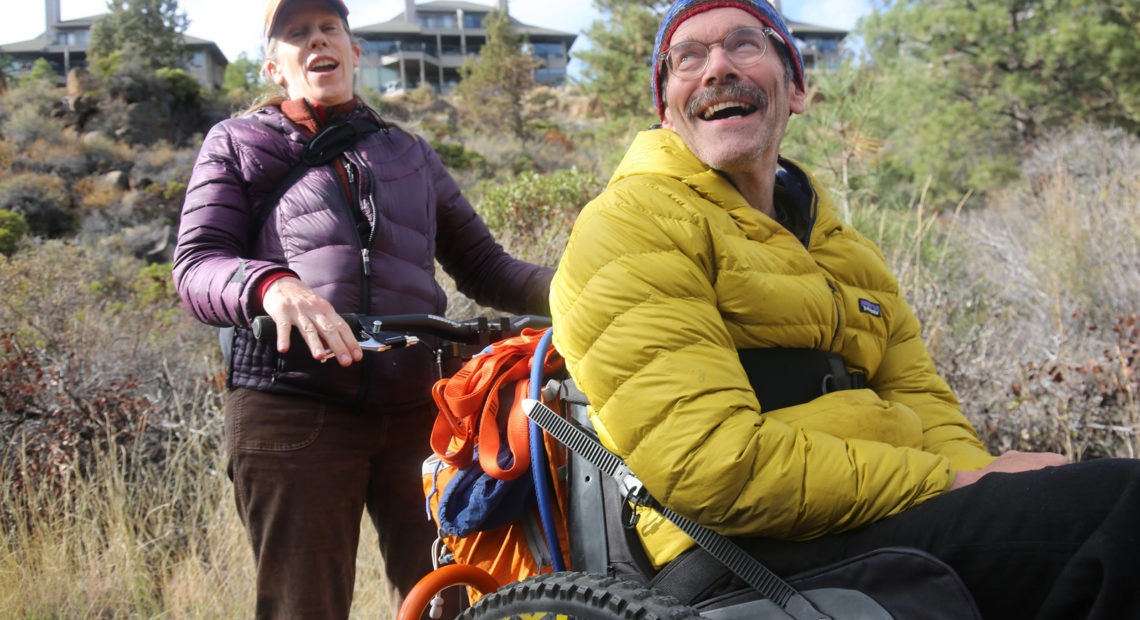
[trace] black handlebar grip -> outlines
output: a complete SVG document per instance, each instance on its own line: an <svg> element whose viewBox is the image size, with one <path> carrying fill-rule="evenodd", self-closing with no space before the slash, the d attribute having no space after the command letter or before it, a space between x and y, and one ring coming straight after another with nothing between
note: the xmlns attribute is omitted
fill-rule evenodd
<svg viewBox="0 0 1140 620"><path fill-rule="evenodd" d="M276 325L273 319L265 314L254 318L251 324L251 329L256 340L276 340Z"/></svg>
<svg viewBox="0 0 1140 620"><path fill-rule="evenodd" d="M270 317L266 315L262 315L254 318L251 324L251 329L256 340L276 340L277 331L275 321ZM353 313L340 313L341 318L355 331L359 331L359 325L358 316Z"/></svg>

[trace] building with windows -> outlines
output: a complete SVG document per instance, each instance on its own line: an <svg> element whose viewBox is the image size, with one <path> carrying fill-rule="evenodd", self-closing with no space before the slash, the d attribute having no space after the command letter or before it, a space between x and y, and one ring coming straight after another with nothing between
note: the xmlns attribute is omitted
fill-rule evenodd
<svg viewBox="0 0 1140 620"><path fill-rule="evenodd" d="M844 30L812 25L786 20L789 29L796 41L804 60L807 69L822 68L833 69L838 67L841 57L841 43L848 33Z"/></svg>
<svg viewBox="0 0 1140 620"><path fill-rule="evenodd" d="M87 64L87 53L92 28L99 15L64 21L60 19L60 0L45 0L45 22L47 29L43 34L31 40L0 45L0 53L9 61L3 72L7 75L19 77L29 72L37 59L45 58L56 71L62 80L72 68L85 68ZM183 40L188 56L186 70L206 88L221 88L228 61L216 43L183 34Z"/></svg>
<svg viewBox="0 0 1140 620"><path fill-rule="evenodd" d="M448 93L460 80L459 69L468 57L477 55L487 40L487 33L482 24L492 10L507 11L506 0L499 0L497 6L454 0L438 0L417 4L412 0L405 0L405 11L389 21L353 29L363 46L359 82L360 86L383 92L415 88L423 83L430 84L439 92ZM577 38L575 34L528 25L511 18L512 27L525 41L528 49L541 63L534 75L539 84L556 85L565 84L570 57L569 50Z"/></svg>
<svg viewBox="0 0 1140 620"><path fill-rule="evenodd" d="M785 20L790 32L796 40L807 69L817 68L837 68L841 59L841 43L848 33L847 31L788 20L785 14ZM774 7L780 14L784 16L780 0L771 0Z"/></svg>

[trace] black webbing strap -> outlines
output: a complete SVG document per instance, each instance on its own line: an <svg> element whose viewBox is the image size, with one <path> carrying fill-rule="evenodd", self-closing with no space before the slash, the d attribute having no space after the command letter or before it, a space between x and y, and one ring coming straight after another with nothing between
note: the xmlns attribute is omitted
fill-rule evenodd
<svg viewBox="0 0 1140 620"><path fill-rule="evenodd" d="M737 351L742 366L755 393L763 411L770 411L809 402L831 392L866 387L863 373L849 373L842 355L831 352L809 349L777 348L758 348L754 349L741 349Z"/></svg>
<svg viewBox="0 0 1140 620"><path fill-rule="evenodd" d="M382 130L387 132L390 125L379 119L367 119L357 118L350 120L338 120L326 126L318 132L305 144L299 161L294 164L278 184L273 193L262 204L256 213L254 223L251 227L248 247L252 248L261 230L267 222L272 212L287 192L311 169L328 164L355 145L356 141L365 136ZM358 221L364 219L363 214L357 214Z"/></svg>
<svg viewBox="0 0 1140 620"><path fill-rule="evenodd" d="M599 443L597 439L537 400L523 399L523 409L529 418L541 428L576 454L593 464L603 473L615 478L629 501L654 508L693 539L698 545L724 564L729 570L762 595L778 605L796 620L829 620L830 617L817 610L806 598L755 558L749 555L729 539L677 513L655 501L623 461Z"/></svg>

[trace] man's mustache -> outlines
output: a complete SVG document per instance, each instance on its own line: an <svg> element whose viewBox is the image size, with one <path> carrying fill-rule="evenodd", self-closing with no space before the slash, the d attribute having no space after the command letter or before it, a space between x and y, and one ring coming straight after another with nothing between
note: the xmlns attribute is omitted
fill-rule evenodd
<svg viewBox="0 0 1140 620"><path fill-rule="evenodd" d="M720 85L707 88L695 94L688 102L685 108L686 115L690 117L698 117L701 111L717 101L729 100L740 101L752 104L761 112L765 111L769 103L768 95L761 89L755 86L737 82L730 84Z"/></svg>

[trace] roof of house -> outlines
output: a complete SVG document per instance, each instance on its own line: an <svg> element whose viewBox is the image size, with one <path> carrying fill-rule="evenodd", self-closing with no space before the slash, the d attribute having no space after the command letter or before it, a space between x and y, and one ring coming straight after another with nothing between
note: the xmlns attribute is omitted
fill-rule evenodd
<svg viewBox="0 0 1140 620"><path fill-rule="evenodd" d="M497 6L493 6L485 4L451 0L436 0L434 1L416 5L417 12L453 12L459 9L469 12L478 13L487 13L497 9ZM401 17L405 14L401 12Z"/></svg>
<svg viewBox="0 0 1140 620"><path fill-rule="evenodd" d="M840 38L849 34L847 30L809 24L787 20L786 22L792 34L796 36L796 33L822 35L831 35Z"/></svg>
<svg viewBox="0 0 1140 620"><path fill-rule="evenodd" d="M44 32L38 36L28 40L4 44L0 44L0 49L7 53L40 52L45 51L49 46L48 33ZM91 28L100 15L94 15L86 17L61 21L57 25L57 30L83 30Z"/></svg>
<svg viewBox="0 0 1140 620"><path fill-rule="evenodd" d="M0 51L11 54L34 53L42 53L50 51L62 52L64 46L48 42L48 33L44 32L32 39L6 44L0 44ZM183 44L192 49L204 49L210 53L228 62L224 54L214 41L199 38L191 35L182 34ZM73 30L88 30L92 28L96 20L106 14L101 14L92 16L60 21L55 28L62 31ZM88 46L80 45L73 48L78 51L85 50Z"/></svg>
<svg viewBox="0 0 1140 620"><path fill-rule="evenodd" d="M365 26L352 28L355 34L422 34L425 29L417 22L408 22L405 10L388 21ZM438 0L416 5L417 14L430 13L434 14L443 13L450 14L460 10L469 13L484 14L497 10L496 6L456 0ZM539 36L577 38L577 34L525 24L512 17L511 23L517 33L528 36Z"/></svg>

